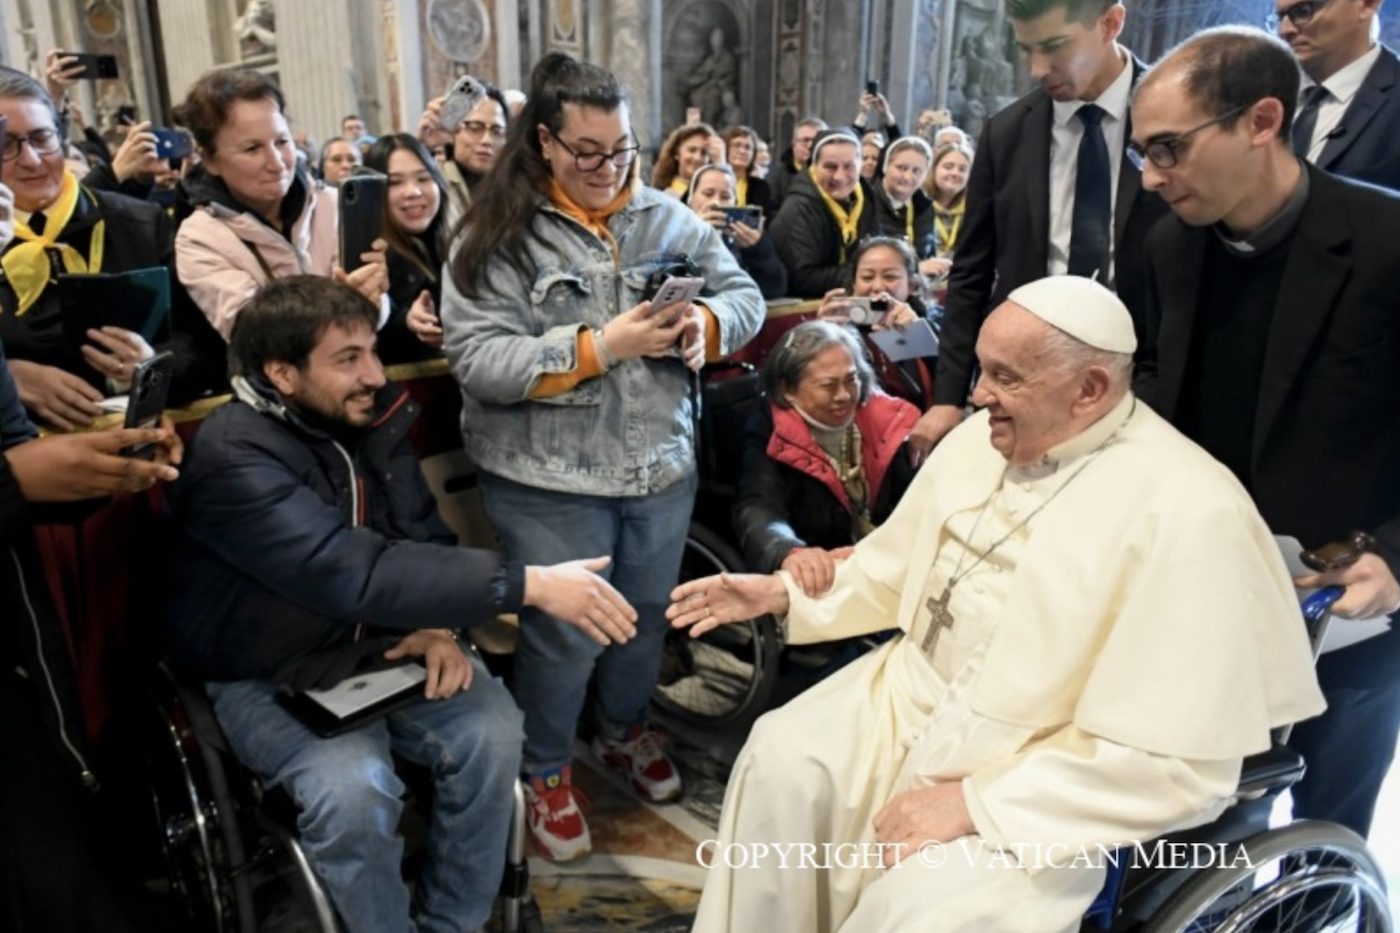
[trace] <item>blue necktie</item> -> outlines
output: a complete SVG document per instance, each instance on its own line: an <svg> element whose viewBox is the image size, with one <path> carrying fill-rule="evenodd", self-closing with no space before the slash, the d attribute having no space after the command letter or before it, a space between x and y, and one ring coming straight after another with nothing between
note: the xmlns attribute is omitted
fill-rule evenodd
<svg viewBox="0 0 1400 933"><path fill-rule="evenodd" d="M1083 135L1079 144L1072 223L1072 233L1068 265L1068 274L1107 280L1112 222L1111 193L1111 170L1108 151L1101 124L1106 111L1091 102L1080 107L1076 114L1083 126Z"/></svg>

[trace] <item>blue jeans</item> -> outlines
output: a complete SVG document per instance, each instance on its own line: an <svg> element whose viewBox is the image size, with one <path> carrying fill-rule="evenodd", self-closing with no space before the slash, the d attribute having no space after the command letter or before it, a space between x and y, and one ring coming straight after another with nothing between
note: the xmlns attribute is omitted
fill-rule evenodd
<svg viewBox="0 0 1400 933"><path fill-rule="evenodd" d="M604 497L555 492L524 485L484 472L478 475L485 509L509 559L535 566L607 555L613 560L602 573L638 612L637 635L625 644L602 647L577 628L532 608L523 610L514 666L514 693L525 715L524 768L533 773L570 762L576 727L594 671L601 728L615 733L627 725L644 721L659 671L663 643L668 626L664 613L678 576L698 480L693 470L686 478L655 494L637 497Z"/></svg>
<svg viewBox="0 0 1400 933"><path fill-rule="evenodd" d="M282 785L297 803L299 840L348 932L369 933L416 930L425 933L461 933L485 923L501 881L520 753L521 716L502 685L473 657L474 676L469 689L447 700L421 700L350 732L330 738L319 738L276 702L274 684L259 680L208 684L217 717L237 757L269 786ZM397 832L404 786L395 772L391 752L432 769L435 788L426 862L413 906L401 875L403 841Z"/></svg>

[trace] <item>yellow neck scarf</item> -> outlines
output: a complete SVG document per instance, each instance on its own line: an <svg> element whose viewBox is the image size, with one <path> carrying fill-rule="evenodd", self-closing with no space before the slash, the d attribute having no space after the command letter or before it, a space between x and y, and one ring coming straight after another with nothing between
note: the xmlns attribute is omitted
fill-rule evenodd
<svg viewBox="0 0 1400 933"><path fill-rule="evenodd" d="M809 176L830 213L837 222L842 244L839 263L844 264L846 260L846 251L858 240L859 223L865 202L862 186L857 182L854 193L854 205L849 212L836 202L821 186L817 181L816 170L813 166L809 171Z"/></svg>
<svg viewBox="0 0 1400 933"><path fill-rule="evenodd" d="M940 254L949 254L954 250L956 243L965 214L966 199L960 199L955 205L950 208L945 209L935 203L935 223L937 238L937 249ZM944 223L945 217L948 222Z"/></svg>
<svg viewBox="0 0 1400 933"><path fill-rule="evenodd" d="M76 209L80 188L77 179L71 172L65 171L59 196L46 212L46 222L43 234L35 234L27 223L15 221L15 244L0 257L0 268L18 297L17 315L24 315L42 295L53 277L52 263L48 255L50 249L58 252L66 272L70 274L96 274L101 271L105 233L105 221L99 220L92 230L89 256L86 260L72 246L57 242Z"/></svg>
<svg viewBox="0 0 1400 933"><path fill-rule="evenodd" d="M689 182L676 176L670 184L667 189L670 192L683 199L689 190Z"/></svg>
<svg viewBox="0 0 1400 933"><path fill-rule="evenodd" d="M736 179L736 202L738 206L748 206L747 192L748 190L748 176L741 176Z"/></svg>
<svg viewBox="0 0 1400 933"><path fill-rule="evenodd" d="M574 202L554 178L550 178L549 198L555 207L598 237L609 244L616 263L620 258L619 245L607 226L608 220L625 206L633 195L635 184L629 181L607 206L600 211L593 211Z"/></svg>

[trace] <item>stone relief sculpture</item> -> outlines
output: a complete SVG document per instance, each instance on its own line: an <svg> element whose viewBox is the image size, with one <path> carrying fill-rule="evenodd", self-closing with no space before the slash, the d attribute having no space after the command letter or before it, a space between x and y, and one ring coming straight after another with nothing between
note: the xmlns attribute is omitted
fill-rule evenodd
<svg viewBox="0 0 1400 933"><path fill-rule="evenodd" d="M277 46L275 8L272 0L249 0L243 11L234 24L234 32L239 44L240 54L244 60L274 54Z"/></svg>
<svg viewBox="0 0 1400 933"><path fill-rule="evenodd" d="M1008 37L1009 28L1002 0L961 0L958 11L960 41L954 61L954 72L949 83L949 104L962 126L974 135L988 114L995 113L1015 99L1015 71Z"/></svg>
<svg viewBox="0 0 1400 933"><path fill-rule="evenodd" d="M709 32L709 55L698 63L684 84L685 105L700 108L702 119L723 124L729 122L729 116L742 116L737 105L737 79L738 65L736 56L730 49L723 29L717 26Z"/></svg>
<svg viewBox="0 0 1400 933"><path fill-rule="evenodd" d="M454 62L467 63L475 62L485 54L490 38L490 17L481 0L430 0L427 12L427 30L434 43L446 58Z"/></svg>

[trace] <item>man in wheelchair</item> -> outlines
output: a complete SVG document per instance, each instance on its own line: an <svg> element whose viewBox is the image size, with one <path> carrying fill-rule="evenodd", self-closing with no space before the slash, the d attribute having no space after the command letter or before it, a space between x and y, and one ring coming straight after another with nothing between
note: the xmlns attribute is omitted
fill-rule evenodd
<svg viewBox="0 0 1400 933"><path fill-rule="evenodd" d="M240 314L230 345L236 400L213 413L190 444L186 470L168 498L180 532L171 565L169 631L172 660L183 674L206 682L216 715L235 754L268 785L285 787L296 804L301 845L347 931L460 933L485 923L501 879L522 739L521 716L504 687L457 641L456 630L530 604L574 623L599 640L626 640L636 615L618 593L589 569L600 561L531 568L502 562L491 552L460 549L440 518L408 437L418 409L402 388L386 382L374 350L377 309L351 289L321 276L282 279L259 292ZM278 699L280 694L332 687L368 662L372 667L411 659L427 669L421 696L358 724L314 731ZM390 753L430 768L434 784L427 857L413 900L401 877L402 840L397 833L403 788Z"/></svg>
<svg viewBox="0 0 1400 933"><path fill-rule="evenodd" d="M982 373L972 399L981 409L937 447L890 518L841 563L829 592L811 599L788 574L714 576L677 587L668 616L694 633L764 613L785 614L789 642L846 638L898 625L903 633L757 723L731 774L717 841L701 855L711 869L697 917L698 931L1039 931L1075 929L1105 880L1101 852L1209 822L1233 799L1245 756L1269 749L1271 728L1316 715L1323 708L1293 588L1277 547L1246 493L1226 470L1133 397L1128 381L1136 342L1129 312L1113 294L1092 280L1063 276L1023 285L987 319L976 346Z"/></svg>

